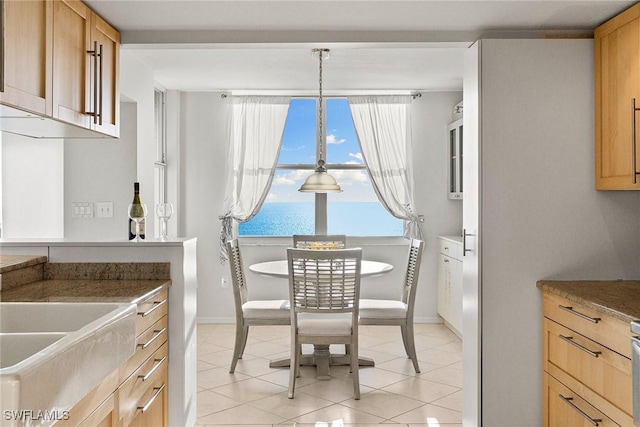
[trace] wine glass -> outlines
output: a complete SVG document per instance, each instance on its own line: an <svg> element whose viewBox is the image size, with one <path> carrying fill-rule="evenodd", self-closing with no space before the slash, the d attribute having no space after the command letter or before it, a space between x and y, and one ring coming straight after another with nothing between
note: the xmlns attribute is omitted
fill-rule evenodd
<svg viewBox="0 0 640 427"><path fill-rule="evenodd" d="M128 210L129 218L136 223L136 237L135 241L137 242L141 241L140 236L140 222L146 218L147 212L147 208L146 204L129 204Z"/></svg>
<svg viewBox="0 0 640 427"><path fill-rule="evenodd" d="M171 203L160 203L156 205L156 214L160 222L160 234L159 239L163 241L171 240L170 239L167 232L167 222L171 217L173 213L173 207Z"/></svg>

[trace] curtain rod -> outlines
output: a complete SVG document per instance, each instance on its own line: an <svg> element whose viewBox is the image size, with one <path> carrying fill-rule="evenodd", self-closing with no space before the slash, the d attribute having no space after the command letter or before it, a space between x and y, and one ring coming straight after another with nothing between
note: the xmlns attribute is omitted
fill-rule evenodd
<svg viewBox="0 0 640 427"><path fill-rule="evenodd" d="M326 96L335 98L362 95L368 96L367 95L373 96L378 95L395 95L399 96L410 95L414 99L423 97L421 92L411 92L407 93L403 92L374 92L364 93L355 92L353 93L339 93L341 92L330 93ZM294 98L317 97L318 93L299 94L301 93L295 94L276 93L246 92L235 93L235 95L240 96L290 96ZM230 95L226 93L220 95L223 99ZM232 92L231 95L234 95Z"/></svg>

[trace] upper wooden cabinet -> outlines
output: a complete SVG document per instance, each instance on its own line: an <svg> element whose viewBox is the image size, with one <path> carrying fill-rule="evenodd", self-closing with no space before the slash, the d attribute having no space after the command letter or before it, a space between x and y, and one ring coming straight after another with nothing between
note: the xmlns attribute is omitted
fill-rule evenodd
<svg viewBox="0 0 640 427"><path fill-rule="evenodd" d="M0 2L0 16L4 33L0 52L2 59L0 70L0 103L20 108L29 112L44 115L51 116L52 110L51 98L52 88L52 27L53 2L44 0L23 1L17 0L5 0Z"/></svg>
<svg viewBox="0 0 640 427"><path fill-rule="evenodd" d="M79 0L5 0L0 2L4 10L2 14L4 30L0 51L2 64L0 78L0 103L18 109L114 137L119 137L119 60L120 34ZM62 135L73 135L73 132L62 132ZM44 137L57 137L56 133ZM61 129L58 125L50 129Z"/></svg>
<svg viewBox="0 0 640 427"><path fill-rule="evenodd" d="M638 112L640 108L640 4L638 4L595 29L595 89L596 121L595 125L596 153L596 190L640 190L640 145L638 141L640 130Z"/></svg>
<svg viewBox="0 0 640 427"><path fill-rule="evenodd" d="M119 132L118 120L119 110L118 73L119 43L119 33L81 2L72 0L59 0L54 2L53 23L53 117L63 121L111 135L117 137Z"/></svg>

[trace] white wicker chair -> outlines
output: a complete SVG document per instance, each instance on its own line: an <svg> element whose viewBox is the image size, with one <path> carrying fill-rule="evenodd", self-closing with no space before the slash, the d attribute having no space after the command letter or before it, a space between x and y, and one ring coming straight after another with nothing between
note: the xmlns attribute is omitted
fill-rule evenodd
<svg viewBox="0 0 640 427"><path fill-rule="evenodd" d="M317 344L321 345L344 344L350 346L350 363L353 381L355 399L360 399L358 352L358 320L362 250L358 248L354 249L316 250L291 248L287 250L289 271L289 290L291 305L291 355L289 388L288 397L293 399L296 378L299 374L300 357L302 344ZM313 314L312 318L299 316L307 313ZM349 312L348 317L334 315Z"/></svg>
<svg viewBox="0 0 640 427"><path fill-rule="evenodd" d="M399 300L360 299L360 325L400 325L404 345L407 355L412 361L416 373L420 372L415 346L413 320L416 293L423 247L423 241L412 239L409 248L408 261L401 297Z"/></svg>
<svg viewBox="0 0 640 427"><path fill-rule="evenodd" d="M290 319L289 300L249 300L247 285L238 240L234 240L227 242L227 246L234 294L236 318L236 330L234 351L229 372L234 373L237 362L242 358L246 344L250 326L273 325L290 325Z"/></svg>

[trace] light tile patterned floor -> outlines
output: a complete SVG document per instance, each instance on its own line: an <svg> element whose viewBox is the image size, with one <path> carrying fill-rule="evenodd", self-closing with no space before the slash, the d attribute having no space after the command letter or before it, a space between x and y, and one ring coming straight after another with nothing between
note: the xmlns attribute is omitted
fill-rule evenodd
<svg viewBox="0 0 640 427"><path fill-rule="evenodd" d="M416 345L422 373L416 374L404 351L399 327L360 326L360 356L374 358L376 367L360 367L361 400L355 401L348 366L331 366L331 381L316 380L314 367L303 367L296 383L295 399L287 399L289 368L269 368L269 360L289 356L290 327L286 326L251 327L243 359L239 361L234 375L228 372L234 341L234 325L198 324L198 397L197 426L263 426L286 425L327 427L390 424L406 426L462 427L462 342L442 324L416 324ZM332 347L332 351L339 352L341 347ZM311 352L312 348L303 348L304 353Z"/></svg>

